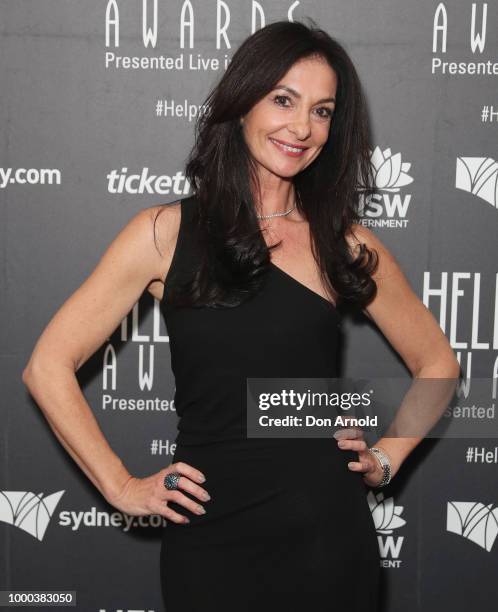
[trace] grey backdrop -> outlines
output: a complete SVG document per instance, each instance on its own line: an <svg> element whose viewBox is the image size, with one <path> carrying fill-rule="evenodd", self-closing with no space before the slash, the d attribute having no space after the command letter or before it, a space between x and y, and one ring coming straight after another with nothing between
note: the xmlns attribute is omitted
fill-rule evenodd
<svg viewBox="0 0 498 612"><path fill-rule="evenodd" d="M468 377L497 377L498 321L497 258L498 4L475 2L475 33L479 40L473 41L472 3L465 0L300 1L158 1L157 44L146 46L142 40L142 1L4 0L0 2L1 113L0 158L1 246L1 375L2 383L0 501L0 589L77 591L78 610L162 610L159 586L159 525L151 519L127 530L122 515L106 503L59 444L21 382L21 374L38 336L60 305L87 277L114 236L139 209L188 196L189 188L181 174L193 137L194 122L179 111L161 116L158 103L199 106L240 42L253 31L252 10L261 7L267 23L278 19L312 17L350 51L367 93L376 149L371 161L378 167L379 205L366 212L365 221L394 253L417 294L438 318ZM426 440L412 453L391 485L370 498L383 564L383 611L490 610L498 606L497 560L497 439ZM169 464L174 447L176 416L172 406L174 390L167 335L158 305L146 294L108 341L78 373L85 395L110 443L134 475L145 476ZM403 376L408 372L378 330L370 322L350 319L345 320L344 374L348 376ZM161 69L106 66L106 52L128 58L183 58L183 66ZM135 190L112 181L113 170L122 177L160 175L172 187ZM131 410L129 400L163 400L162 409ZM193 25L182 38L182 6L190 4ZM219 59L219 69L189 64L190 54L195 62ZM221 23L227 22L226 36L217 41L217 5ZM261 12L256 10L255 28L261 27ZM30 168L28 181L17 171ZM148 0L149 20L153 14L153 0ZM104 403L121 400L126 407ZM119 47L114 44L119 21ZM110 35L106 41L106 10Z"/></svg>

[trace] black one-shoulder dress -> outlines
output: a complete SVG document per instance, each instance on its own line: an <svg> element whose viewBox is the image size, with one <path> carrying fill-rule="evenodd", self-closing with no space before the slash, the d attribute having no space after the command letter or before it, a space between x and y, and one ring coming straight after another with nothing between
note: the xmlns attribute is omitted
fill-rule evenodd
<svg viewBox="0 0 498 612"><path fill-rule="evenodd" d="M344 612L376 612L380 573L380 557L373 519L367 501L368 490L360 473L349 471L346 463L357 460L357 453L338 449L335 438L249 438L246 429L246 377L320 378L338 376L338 344L342 317L331 303L272 263L263 290L242 305L232 308L196 308L172 306L163 296L161 307L170 340L171 364L176 383L175 402L179 423L173 462L183 461L201 470L207 478L203 486L213 499L201 503L208 512L200 516L170 501L169 506L192 521L186 525L169 521L163 529L160 556L160 580L166 612ZM197 201L194 195L182 200L180 228L171 266L165 281L165 296L169 286L196 267L196 245L192 232Z"/></svg>

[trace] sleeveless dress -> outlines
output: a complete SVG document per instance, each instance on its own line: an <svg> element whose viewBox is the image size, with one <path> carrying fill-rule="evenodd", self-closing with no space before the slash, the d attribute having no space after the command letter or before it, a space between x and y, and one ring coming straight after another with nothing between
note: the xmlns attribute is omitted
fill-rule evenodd
<svg viewBox="0 0 498 612"><path fill-rule="evenodd" d="M204 506L207 514L199 515L171 501L168 506L191 520L181 525L169 520L161 532L160 581L166 612L289 612L307 610L314 612L376 612L380 573L380 557L374 524L366 497L368 490L360 473L348 470L347 462L357 460L357 452L338 449L335 438L248 438L246 427L246 377L337 377L341 316L333 304L271 263L262 291L242 305L230 308L174 307L163 297L160 305L170 339L171 367L176 381L175 402L179 423L173 462L183 461L202 471L207 479L202 485L212 497L207 503L182 490L184 494ZM173 259L165 281L165 296L171 284L196 267L196 253L192 230L197 198L193 196L181 200L181 221Z"/></svg>

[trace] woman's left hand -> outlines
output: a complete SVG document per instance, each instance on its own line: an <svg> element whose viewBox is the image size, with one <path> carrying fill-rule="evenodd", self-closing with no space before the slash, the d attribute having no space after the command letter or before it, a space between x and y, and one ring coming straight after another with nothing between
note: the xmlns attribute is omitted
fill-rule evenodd
<svg viewBox="0 0 498 612"><path fill-rule="evenodd" d="M345 450L352 450L358 452L358 461L348 463L348 468L352 471L364 473L363 479L366 484L371 487L377 487L383 479L383 470L379 462L368 450L368 446L364 438L363 432L360 428L351 426L346 428L337 430L334 434L340 449Z"/></svg>

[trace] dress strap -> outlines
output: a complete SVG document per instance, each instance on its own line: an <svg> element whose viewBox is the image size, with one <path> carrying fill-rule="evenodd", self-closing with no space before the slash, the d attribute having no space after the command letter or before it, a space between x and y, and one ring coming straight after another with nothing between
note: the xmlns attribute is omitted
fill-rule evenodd
<svg viewBox="0 0 498 612"><path fill-rule="evenodd" d="M164 280L164 293L166 294L176 283L181 282L185 278L185 274L191 274L194 257L194 246L191 233L194 208L196 201L194 196L190 196L180 200L180 222L175 246L169 269Z"/></svg>

